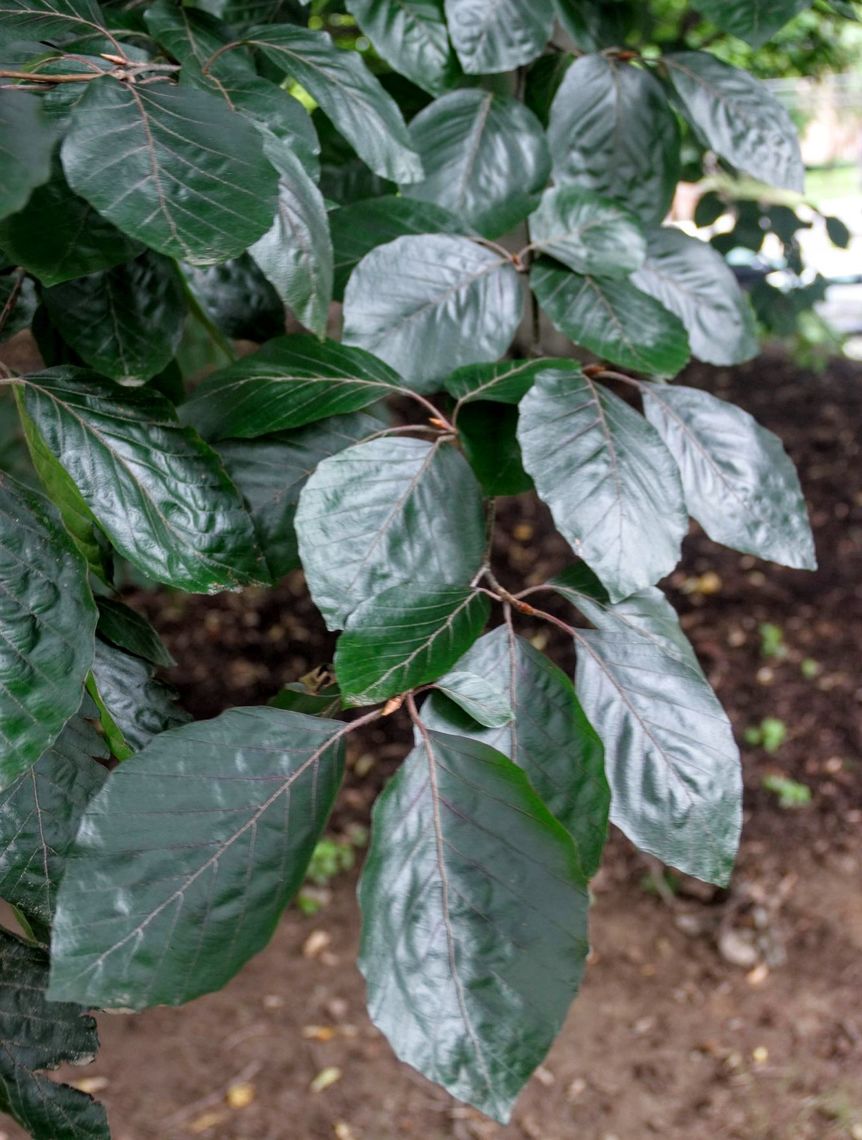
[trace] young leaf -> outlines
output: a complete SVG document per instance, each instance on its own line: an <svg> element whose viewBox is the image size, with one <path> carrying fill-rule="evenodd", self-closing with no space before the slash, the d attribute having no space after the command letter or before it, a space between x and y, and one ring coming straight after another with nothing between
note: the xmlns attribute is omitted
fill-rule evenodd
<svg viewBox="0 0 862 1140"><path fill-rule="evenodd" d="M478 637L487 622L490 610L487 598L470 587L430 590L419 590L407 582L369 598L353 611L338 642L335 657L335 672L347 706L374 704L436 680L454 664Z"/></svg>
<svg viewBox="0 0 862 1140"><path fill-rule="evenodd" d="M605 277L625 277L642 264L646 255L646 244L642 229L633 215L613 201L575 186L564 185L546 191L538 208L529 218L531 245L540 252L548 254L577 273Z"/></svg>
<svg viewBox="0 0 862 1140"><path fill-rule="evenodd" d="M648 254L645 262L631 277L632 284L658 301L681 320L687 332L692 352L698 359L717 365L735 364L751 359L759 350L753 311L724 258L708 244L671 227L654 230L648 237Z"/></svg>
<svg viewBox="0 0 862 1140"><path fill-rule="evenodd" d="M689 346L684 326L678 318L655 299L634 286L630 281L603 277L577 275L547 260L539 260L530 271L530 283L541 306L555 326L574 341L600 357L628 369L671 377L683 368L689 358Z"/></svg>
<svg viewBox="0 0 862 1140"><path fill-rule="evenodd" d="M405 194L441 205L468 226L491 238L510 230L529 213L550 172L550 158L542 125L529 109L510 96L473 88L454 91L435 100L414 118L410 126L411 137L424 166L425 179L404 188Z"/></svg>
<svg viewBox="0 0 862 1140"><path fill-rule="evenodd" d="M346 6L374 47L376 52L398 72L433 95L439 94L456 83L460 70L450 43L441 0L346 0Z"/></svg>
<svg viewBox="0 0 862 1140"><path fill-rule="evenodd" d="M660 83L646 71L599 54L581 57L568 69L552 103L548 128L548 137L557 185L569 184L598 193L619 202L648 224L658 224L668 212L680 172L679 129Z"/></svg>
<svg viewBox="0 0 862 1140"><path fill-rule="evenodd" d="M698 0L696 7L699 12L728 34L740 37L755 47L759 47L786 23L800 12L810 7L812 0Z"/></svg>
<svg viewBox="0 0 862 1140"><path fill-rule="evenodd" d="M451 38L465 72L469 74L486 74L512 70L528 63L540 55L551 35L554 13L551 0L529 0L528 4L520 0L445 0L445 9Z"/></svg>
<svg viewBox="0 0 862 1140"><path fill-rule="evenodd" d="M216 718L167 731L117 768L88 807L59 894L52 944L51 1000L77 999L87 1004L138 1009L155 1004L178 1004L221 987L268 941L286 905L302 881L313 850L326 821L343 772L343 724L271 708L231 709Z"/></svg>
<svg viewBox="0 0 862 1140"><path fill-rule="evenodd" d="M272 340L256 353L212 375L199 385L182 410L183 417L208 438L252 437L301 426L336 415L360 410L401 389L399 377L384 363L360 349L329 341L320 342L308 335L290 335Z"/></svg>
<svg viewBox="0 0 862 1140"><path fill-rule="evenodd" d="M0 1111L7 1113L38 1140L111 1140L104 1108L86 1094L39 1074L39 1070L52 1069L65 1062L81 1064L93 1059L99 1045L95 1021L78 1006L46 1000L49 961L45 949L25 943L7 931L0 929L0 962L5 992L0 1014L0 1034L5 1046L0 1052Z"/></svg>
<svg viewBox="0 0 862 1140"><path fill-rule="evenodd" d="M97 638L92 673L95 690L91 689L103 717L108 716L111 735L118 734L110 743L119 743L120 750L127 754L141 749L160 733L185 723L189 720L188 714L176 704L176 694L172 687L154 678L155 670L150 662L106 644Z"/></svg>
<svg viewBox="0 0 862 1140"><path fill-rule="evenodd" d="M765 85L746 72L730 65L705 52L681 52L665 55L663 61L686 116L710 148L736 168L771 185L802 192L804 188L804 171L796 129L788 113Z"/></svg>
<svg viewBox="0 0 862 1140"><path fill-rule="evenodd" d="M618 600L658 580L673 569L679 559L681 542L688 528L678 468L656 431L622 400L572 367L545 371L522 402L519 435L525 467L535 480L539 495L549 505L557 527L579 555L596 571L613 599Z"/></svg>
<svg viewBox="0 0 862 1140"><path fill-rule="evenodd" d="M409 137L398 106L366 67L357 53L337 49L328 34L287 24L254 26L247 34L246 42L260 49L279 69L298 83L313 97L330 120L372 170L382 177L400 183L415 181L422 176L421 164L410 144Z"/></svg>
<svg viewBox="0 0 862 1140"><path fill-rule="evenodd" d="M123 84L111 77L93 81L73 111L61 151L64 171L73 189L120 229L166 255L202 265L237 256L270 227L276 208L277 174L264 156L261 136L251 123L208 91L162 83L151 86Z"/></svg>
<svg viewBox="0 0 862 1140"><path fill-rule="evenodd" d="M36 95L24 91L2 90L0 94L0 151L3 155L3 166L0 175L0 217L5 217L22 209L26 204L32 191L49 179L51 171L51 156L57 133L45 114L42 100Z"/></svg>
<svg viewBox="0 0 862 1140"><path fill-rule="evenodd" d="M371 1019L387 1036L399 1058L496 1119L507 1122L514 1099L551 1044L579 984L586 954L587 894L574 843L532 789L522 770L484 743L426 730L375 806L372 842L359 888L363 918L360 966L366 978Z"/></svg>
<svg viewBox="0 0 862 1140"><path fill-rule="evenodd" d="M123 387L79 369L57 368L27 376L20 399L49 450L55 455L118 551L152 579L194 592L211 592L260 581L263 575L250 518L239 495L215 455L192 431L176 422L174 410L165 398L150 389Z"/></svg>
<svg viewBox="0 0 862 1140"><path fill-rule="evenodd" d="M0 765L0 788L11 783L43 754L81 704L84 679L93 659L96 610L87 580L86 565L59 522L53 507L4 474L0 474L0 701L0 736L4 745Z"/></svg>
<svg viewBox="0 0 862 1140"><path fill-rule="evenodd" d="M176 664L157 632L143 615L117 599L101 597L96 600L99 614L97 628L99 636L117 647L157 665L168 668Z"/></svg>
<svg viewBox="0 0 862 1140"><path fill-rule="evenodd" d="M186 312L184 294L175 266L161 255L148 251L136 259L109 270L45 289L43 299L52 322L64 339L85 362L102 374L117 380L147 380L163 370L174 357L182 335Z"/></svg>
<svg viewBox="0 0 862 1140"><path fill-rule="evenodd" d="M353 446L321 462L300 495L296 523L301 559L312 596L330 628L343 628L349 615L367 598L399 584L410 583L416 590L468 585L483 561L485 532L480 489L463 456L451 446L403 437L378 439Z"/></svg>
<svg viewBox="0 0 862 1140"><path fill-rule="evenodd" d="M817 569L813 541L798 476L778 437L760 426L747 412L710 394L686 387L648 386L643 387L644 411L679 464L687 509L714 541L796 568Z"/></svg>
<svg viewBox="0 0 862 1140"><path fill-rule="evenodd" d="M480 638L458 662L457 669L502 689L504 700L512 715L487 728L488 715L480 716L464 702L463 694L449 690L448 675L437 682L445 698L434 692L422 707L422 721L431 729L479 740L501 752L523 769L544 804L574 838L584 874L591 877L598 868L607 834L610 794L604 772L603 746L577 700L571 681L556 665L508 626L501 626Z"/></svg>
<svg viewBox="0 0 862 1140"><path fill-rule="evenodd" d="M517 329L523 311L523 295L517 273L508 258L467 239L447 235L403 236L366 254L351 276L344 294L344 342L358 345L378 355L416 387L432 390L441 377L459 365L496 359L506 351Z"/></svg>
<svg viewBox="0 0 862 1140"><path fill-rule="evenodd" d="M503 689L499 687L495 683L476 673L456 668L437 680L435 687L472 719L489 728L500 728L514 720L514 713Z"/></svg>

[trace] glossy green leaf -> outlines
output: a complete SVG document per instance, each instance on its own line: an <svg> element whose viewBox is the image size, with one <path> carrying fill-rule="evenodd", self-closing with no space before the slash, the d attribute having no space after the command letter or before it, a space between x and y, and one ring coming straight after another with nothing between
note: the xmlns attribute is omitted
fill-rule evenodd
<svg viewBox="0 0 862 1140"><path fill-rule="evenodd" d="M577 273L607 277L624 277L641 266L646 255L646 242L640 225L628 211L609 199L575 186L564 185L546 191L538 208L529 218L531 244L539 252L548 254Z"/></svg>
<svg viewBox="0 0 862 1140"><path fill-rule="evenodd" d="M218 444L218 450L227 471L246 499L255 527L257 538L272 579L276 581L300 565L294 522L299 495L307 480L321 461L381 429L384 423L370 414L355 413L333 417L297 430L251 440L225 440Z"/></svg>
<svg viewBox="0 0 862 1140"><path fill-rule="evenodd" d="M595 570L615 601L659 580L676 566L688 523L677 466L657 432L640 415L611 392L596 384L574 368L549 370L541 375L522 403L519 434L525 466L534 479L541 498L548 504L558 529L581 557Z"/></svg>
<svg viewBox="0 0 862 1140"><path fill-rule="evenodd" d="M371 1019L386 1034L399 1058L496 1119L507 1122L515 1098L550 1046L581 980L586 952L587 894L574 843L534 792L523 772L503 755L479 741L426 731L375 806L372 842L359 888L363 919L360 966L366 978Z"/></svg>
<svg viewBox="0 0 862 1140"><path fill-rule="evenodd" d="M374 704L436 680L451 668L482 632L490 612L488 598L469 587L423 590L404 583L369 598L353 611L338 642L335 657L335 672L346 704L350 706Z"/></svg>
<svg viewBox="0 0 862 1140"><path fill-rule="evenodd" d="M551 0L466 0L444 0L450 36L464 70L469 74L484 74L508 71L529 63L541 53L551 36L554 14Z"/></svg>
<svg viewBox="0 0 862 1140"><path fill-rule="evenodd" d="M214 89L219 89L236 78L249 78L257 74L249 52L236 49L221 51L235 39L229 26L209 11L175 3L170 0L156 0L147 6L142 18L149 33L171 56L184 66L184 79L188 73L205 76Z"/></svg>
<svg viewBox="0 0 862 1140"><path fill-rule="evenodd" d="M687 509L712 539L739 550L797 568L817 569L812 535L797 474L778 437L760 426L747 412L708 393L687 387L645 385L642 390L645 412L679 465Z"/></svg>
<svg viewBox="0 0 862 1140"><path fill-rule="evenodd" d="M756 47L760 46L773 36L780 28L800 12L810 7L812 0L697 0L696 9L724 31L741 38Z"/></svg>
<svg viewBox="0 0 862 1140"><path fill-rule="evenodd" d="M452 86L460 72L448 35L442 0L347 0L346 5L378 54L398 72L432 94L438 94Z"/></svg>
<svg viewBox="0 0 862 1140"><path fill-rule="evenodd" d="M0 45L13 44L17 41L37 41L91 34L94 30L104 32L104 16L95 0L0 0Z"/></svg>
<svg viewBox="0 0 862 1140"><path fill-rule="evenodd" d="M451 92L435 100L412 120L409 131L423 164L426 178L403 189L407 195L442 206L468 226L491 238L509 231L530 212L550 173L550 156L541 123L526 106L507 95L471 88Z"/></svg>
<svg viewBox="0 0 862 1140"><path fill-rule="evenodd" d="M174 410L164 397L150 389L123 387L79 369L57 368L28 376L23 389L22 402L46 445L73 480L85 502L120 553L151 578L194 592L213 592L259 581L264 574L255 544L252 523L239 495L214 453L192 431L176 422Z"/></svg>
<svg viewBox="0 0 862 1140"><path fill-rule="evenodd" d="M176 694L172 687L156 679L154 666L148 661L107 644L97 638L92 673L95 690L91 689L105 721L105 713L110 719L110 728L118 733L127 753L143 749L158 734L187 722L189 715L176 704Z"/></svg>
<svg viewBox="0 0 862 1140"><path fill-rule="evenodd" d="M764 84L745 71L734 67L705 52L681 52L664 56L663 61L685 115L708 146L734 167L769 184L800 192L804 191L804 172L797 131L787 111Z"/></svg>
<svg viewBox="0 0 862 1140"><path fill-rule="evenodd" d="M411 182L422 176L421 163L411 147L408 134L398 106L366 67L357 53L336 48L328 34L287 24L254 26L247 34L246 42L260 49L275 65L309 92L335 126L372 170L381 176L396 182Z"/></svg>
<svg viewBox="0 0 862 1140"><path fill-rule="evenodd" d="M241 115L228 109L213 93L185 86L124 84L109 77L91 82L74 110L62 148L63 168L72 188L124 232L164 254L196 264L208 264L236 256L270 228L276 207L277 174L264 155L260 133Z"/></svg>
<svg viewBox="0 0 862 1140"><path fill-rule="evenodd" d="M284 333L285 321L284 305L272 286L252 259L246 254L218 265L202 267L183 265L183 272L195 297L218 328L229 338L262 342Z"/></svg>
<svg viewBox="0 0 862 1140"><path fill-rule="evenodd" d="M503 754L523 769L545 805L575 839L584 874L591 877L598 868L607 834L610 794L605 776L602 744L580 706L569 678L545 655L504 625L481 637L459 661L456 668L501 688L505 702L514 716L490 726L456 694L447 689L448 674L438 683L445 696L435 693L423 705L421 716L430 729L480 740Z"/></svg>
<svg viewBox="0 0 862 1140"><path fill-rule="evenodd" d="M96 610L87 580L86 565L62 527L53 507L6 475L0 474L0 685L0 735L4 744L0 765L0 786L7 786L34 763L53 742L82 702L83 682L93 658Z"/></svg>
<svg viewBox="0 0 862 1140"><path fill-rule="evenodd" d="M37 307L38 301L33 280L24 274L24 270L18 269L0 276L0 343L10 338L20 331L30 326Z"/></svg>
<svg viewBox="0 0 862 1140"><path fill-rule="evenodd" d="M462 234L469 231L462 221L432 203L410 198L389 195L352 202L332 212L329 217L335 264L334 297L341 300L350 274L362 258L374 248L406 235L440 233Z"/></svg>
<svg viewBox="0 0 862 1140"><path fill-rule="evenodd" d="M0 218L19 211L26 205L33 189L49 180L51 170L51 155L56 138L56 130L44 113L42 101L39 96L25 91L0 90L0 153L3 157L0 173Z"/></svg>
<svg viewBox="0 0 862 1140"><path fill-rule="evenodd" d="M146 380L163 370L173 358L181 338L185 316L185 299L175 266L168 259L147 251L135 260L105 271L48 288L43 293L43 299L54 326L85 362L102 374L117 380Z"/></svg>
<svg viewBox="0 0 862 1140"><path fill-rule="evenodd" d="M51 1000L66 1000L73 995L86 1004L137 1009L156 1004L178 1004L221 987L269 940L288 901L302 882L309 859L327 818L343 772L343 724L266 707L230 710L216 718L165 732L117 768L88 807L59 893L52 943Z"/></svg>
<svg viewBox="0 0 862 1140"><path fill-rule="evenodd" d="M435 688L457 705L474 720L487 728L499 728L513 721L514 713L502 687L476 673L457 668L448 672L435 683Z"/></svg>
<svg viewBox="0 0 862 1140"><path fill-rule="evenodd" d="M0 1007L0 1035L5 1045L0 1052L0 1110L10 1115L36 1140L111 1140L104 1108L85 1093L39 1074L39 1070L54 1069L64 1062L85 1064L94 1058L99 1045L95 1021L78 1006L46 1000L49 960L45 949L25 943L7 931L0 929L0 968L3 978L3 1001Z"/></svg>
<svg viewBox="0 0 862 1140"><path fill-rule="evenodd" d="M554 99L549 117L548 137L556 184L571 184L615 200L649 224L661 222L671 203L679 174L679 128L660 83L646 71L602 55L588 55L576 60L567 72Z"/></svg>
<svg viewBox="0 0 862 1140"><path fill-rule="evenodd" d="M523 295L518 275L508 258L467 239L446 235L404 236L377 248L364 257L351 276L344 295L344 341L365 348L389 364L413 386L434 390L436 382L458 365L494 360L501 356L511 343L523 313Z"/></svg>
<svg viewBox="0 0 862 1140"><path fill-rule="evenodd" d="M597 356L624 368L664 376L673 376L683 368L689 357L689 345L683 323L659 302L626 280L578 275L549 261L539 261L531 270L530 283L541 306L554 325L576 343L588 349Z"/></svg>
<svg viewBox="0 0 862 1140"><path fill-rule="evenodd" d="M484 401L488 400L508 404L517 404L529 390L537 374L552 363L548 357L531 360L507 360L491 363L464 366L458 369L443 381L445 389L463 405L477 400Z"/></svg>
<svg viewBox="0 0 862 1140"><path fill-rule="evenodd" d="M298 427L333 416L360 410L400 390L399 378L386 364L360 349L300 334L287 336L270 341L258 352L210 376L200 385L183 409L183 416L205 436L213 438L238 437L246 438Z"/></svg>
<svg viewBox="0 0 862 1140"><path fill-rule="evenodd" d="M284 303L301 323L322 338L325 332L333 287L333 253L325 205L320 192L287 142L269 138L265 143L265 153L279 173L279 192L277 212L271 228L249 248L249 253L275 288Z"/></svg>
<svg viewBox="0 0 862 1140"><path fill-rule="evenodd" d="M669 226L648 235L648 253L645 263L631 276L632 285L657 300L683 323L694 355L701 360L718 365L736 364L751 359L759 350L753 311L724 258L708 244Z"/></svg>
<svg viewBox="0 0 862 1140"><path fill-rule="evenodd" d="M322 717L332 717L341 711L343 706L337 685L327 685L316 691L310 690L300 682L288 684L274 697L267 702L271 707Z"/></svg>
<svg viewBox="0 0 862 1140"><path fill-rule="evenodd" d="M330 628L343 628L349 615L367 598L399 584L410 583L416 591L467 585L480 567L484 556L485 530L480 489L463 456L450 445L400 437L373 440L351 447L321 462L301 493L296 519L300 553L311 595Z"/></svg>
<svg viewBox="0 0 862 1140"><path fill-rule="evenodd" d="M100 637L117 647L155 664L168 668L176 663L155 629L145 617L131 607L116 599L101 597L96 599L99 613L97 629Z"/></svg>
<svg viewBox="0 0 862 1140"><path fill-rule="evenodd" d="M475 402L462 407L458 419L459 437L464 453L487 496L492 497L519 494L533 489L533 481L524 469L520 446L517 439L518 413L516 407L492 402Z"/></svg>

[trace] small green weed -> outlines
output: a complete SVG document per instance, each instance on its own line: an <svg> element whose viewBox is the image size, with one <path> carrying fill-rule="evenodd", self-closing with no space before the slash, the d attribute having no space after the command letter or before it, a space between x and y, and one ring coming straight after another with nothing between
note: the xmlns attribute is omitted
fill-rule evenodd
<svg viewBox="0 0 862 1140"><path fill-rule="evenodd" d="M776 774L769 774L763 777L762 786L777 796L780 808L792 810L806 807L810 804L812 796L808 786L784 776Z"/></svg>

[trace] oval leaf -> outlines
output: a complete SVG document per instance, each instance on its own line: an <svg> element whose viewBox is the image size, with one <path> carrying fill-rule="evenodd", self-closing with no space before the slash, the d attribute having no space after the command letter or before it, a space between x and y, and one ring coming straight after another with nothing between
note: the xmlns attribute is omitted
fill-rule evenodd
<svg viewBox="0 0 862 1140"><path fill-rule="evenodd" d="M489 728L499 728L511 722L514 718L514 712L502 688L474 672L470 672L463 669L453 669L437 680L435 687L478 723Z"/></svg>
<svg viewBox="0 0 862 1140"><path fill-rule="evenodd" d="M646 255L646 242L640 226L629 212L610 200L575 186L561 186L546 191L539 207L529 218L531 245L540 252L546 253L577 273L607 277L625 277L642 264Z"/></svg>
<svg viewBox="0 0 862 1140"><path fill-rule="evenodd" d="M347 0L346 6L374 47L377 53L402 75L432 94L440 94L456 81L460 70L450 43L444 16L442 0Z"/></svg>
<svg viewBox="0 0 862 1140"><path fill-rule="evenodd" d="M529 389L538 373L554 363L550 358L540 358L533 360L506 360L487 364L469 365L458 369L445 379L444 386L447 391L458 399L460 404L486 400L509 404L518 404ZM563 367L569 367L569 361L563 361Z"/></svg>
<svg viewBox="0 0 862 1140"><path fill-rule="evenodd" d="M555 13L550 0L479 0L445 0L445 9L451 38L465 72L469 74L485 74L512 70L530 62L541 53L550 37Z"/></svg>
<svg viewBox="0 0 862 1140"><path fill-rule="evenodd" d="M176 664L157 632L147 619L140 613L116 599L101 597L97 599L99 615L97 628L100 637L116 646L157 665L169 668Z"/></svg>
<svg viewBox="0 0 862 1140"><path fill-rule="evenodd" d="M33 189L47 181L51 172L51 155L58 133L45 114L42 101L38 96L24 91L0 90L0 152L4 156L0 176L0 218L19 211L26 205Z"/></svg>
<svg viewBox="0 0 862 1140"><path fill-rule="evenodd" d="M778 30L800 12L810 7L812 0L698 0L696 7L699 12L728 34L740 37L756 47L762 46Z"/></svg>

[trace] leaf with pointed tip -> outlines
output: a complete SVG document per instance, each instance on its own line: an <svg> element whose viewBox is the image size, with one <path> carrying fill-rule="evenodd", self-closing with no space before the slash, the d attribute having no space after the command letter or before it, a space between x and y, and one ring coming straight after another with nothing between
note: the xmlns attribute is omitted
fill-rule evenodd
<svg viewBox="0 0 862 1140"><path fill-rule="evenodd" d="M335 657L335 672L347 706L374 704L436 680L454 664L478 637L487 622L490 610L487 598L470 587L429 590L417 589L406 583L370 597L353 611L338 642Z"/></svg>
<svg viewBox="0 0 862 1140"><path fill-rule="evenodd" d="M212 375L199 385L182 409L182 416L208 438L247 438L298 427L337 415L357 411L398 392L401 386L398 376L384 363L360 349L330 341L321 342L312 336L295 334L271 340L259 351Z"/></svg>
<svg viewBox="0 0 862 1140"><path fill-rule="evenodd" d="M517 405L530 388L537 374L555 363L551 357L528 360L505 360L492 363L470 365L457 369L443 381L443 387L463 405L475 401L491 401ZM569 362L565 361L563 366L568 366Z"/></svg>
<svg viewBox="0 0 862 1140"><path fill-rule="evenodd" d="M438 98L421 111L411 122L410 133L425 170L425 178L404 188L405 194L444 207L468 226L491 238L507 232L528 215L550 174L550 158L542 125L529 109L508 95L472 88L455 91Z"/></svg>
<svg viewBox="0 0 862 1140"><path fill-rule="evenodd" d="M759 47L784 25L800 12L810 7L812 0L698 0L696 7L699 12L728 34L740 37L755 47Z"/></svg>
<svg viewBox="0 0 862 1140"><path fill-rule="evenodd" d="M252 124L209 91L163 83L150 86L123 84L110 77L93 81L73 111L61 153L65 174L73 189L120 229L166 255L198 264L208 264L239 255L269 228L276 210L277 174L264 155L261 135Z"/></svg>
<svg viewBox="0 0 862 1140"><path fill-rule="evenodd" d="M90 34L94 31L104 32L105 18L95 0L0 0L0 45L13 44L17 41L38 41Z"/></svg>
<svg viewBox="0 0 862 1140"><path fill-rule="evenodd" d="M33 764L52 743L81 703L84 679L93 661L96 610L87 580L86 565L59 522L53 506L4 474L0 474L0 695L0 737L4 746L0 760L0 786L8 785Z"/></svg>
<svg viewBox="0 0 862 1140"><path fill-rule="evenodd" d="M501 403L477 401L462 407L458 419L459 438L465 455L479 481L486 496L493 498L498 496L515 495L534 489L533 481L524 469L520 446L517 438L518 412L515 407Z"/></svg>
<svg viewBox="0 0 862 1140"><path fill-rule="evenodd" d="M457 668L450 671L436 681L435 687L472 719L489 728L500 728L514 721L514 713L504 690L492 681L474 672Z"/></svg>
<svg viewBox="0 0 862 1140"><path fill-rule="evenodd" d="M216 446L228 473L246 499L254 523L258 541L273 581L277 581L300 564L294 521L300 493L307 480L321 461L381 429L384 423L370 414L355 413L337 416L278 436L265 436L252 440L224 440Z"/></svg>
<svg viewBox="0 0 862 1140"><path fill-rule="evenodd" d="M548 137L557 185L572 184L618 201L647 223L659 224L670 207L680 170L679 127L660 83L646 71L602 55L581 56L568 70L553 101L549 117Z"/></svg>
<svg viewBox="0 0 862 1140"><path fill-rule="evenodd" d="M190 429L180 426L168 401L152 389L123 387L80 369L61 367L29 375L23 383L22 402L43 440L75 484L88 507L120 553L151 578L193 592L211 592L265 580L251 521L238 492L229 480L215 453Z"/></svg>
<svg viewBox="0 0 862 1140"><path fill-rule="evenodd" d="M332 212L329 216L330 229L334 250L334 298L341 300L351 272L365 255L375 248L402 236L441 233L463 234L470 231L463 222L435 204L417 199L392 195L377 197L350 203Z"/></svg>
<svg viewBox="0 0 862 1140"><path fill-rule="evenodd" d="M387 1035L398 1057L461 1098L504 1123L521 1088L545 1055L578 988L586 955L587 893L574 842L533 791L524 773L507 758L481 742L424 730L421 739L375 805L372 840L358 892L363 916L360 967L366 978L371 1019Z"/></svg>
<svg viewBox="0 0 862 1140"><path fill-rule="evenodd" d="M463 68L469 74L485 74L514 70L539 56L550 38L554 19L552 0L529 0L528 4L519 0L445 0L445 9L451 38Z"/></svg>
<svg viewBox="0 0 862 1140"><path fill-rule="evenodd" d="M346 6L379 55L399 73L432 94L438 94L452 86L458 79L460 68L449 41L442 0L347 0Z"/></svg>
<svg viewBox="0 0 862 1140"><path fill-rule="evenodd" d="M764 84L745 71L734 67L705 52L681 52L666 55L662 58L685 115L709 147L736 168L771 185L802 192L804 188L804 170L797 131L787 111Z"/></svg>
<svg viewBox="0 0 862 1140"><path fill-rule="evenodd" d="M33 190L48 180L51 172L51 155L57 135L56 129L46 117L41 97L24 91L2 90L0 94L0 152L3 156L3 164L0 173L0 218L21 210L26 204Z"/></svg>
<svg viewBox="0 0 862 1140"><path fill-rule="evenodd" d="M648 234L647 259L632 276L631 281L635 287L659 301L665 308L678 317L685 327L693 353L698 359L717 365L735 364L751 359L759 350L753 311L724 258L711 245L669 226Z"/></svg>
<svg viewBox="0 0 862 1140"><path fill-rule="evenodd" d="M310 93L330 120L372 170L381 176L396 182L411 182L422 176L421 164L411 146L407 130L397 105L355 52L338 50L328 34L287 24L257 26L250 29L244 41L261 50L268 59Z"/></svg>
<svg viewBox="0 0 862 1140"><path fill-rule="evenodd" d="M140 1009L154 1004L178 1004L221 987L269 940L286 905L303 880L311 854L325 824L343 773L343 723L265 707L229 710L217 718L166 731L115 770L100 793L89 803L59 892L52 943L51 1000L76 999L91 1005Z"/></svg>
<svg viewBox="0 0 862 1140"><path fill-rule="evenodd" d="M155 629L143 615L124 603L116 599L101 597L97 599L99 615L97 628L99 636L117 647L155 664L168 668L176 663Z"/></svg>
<svg viewBox="0 0 862 1140"><path fill-rule="evenodd" d="M480 740L498 750L522 768L545 805L575 839L584 873L591 877L598 868L607 834L610 794L605 776L603 746L577 700L571 681L548 657L504 625L481 637L458 662L457 668L502 688L503 696L513 716L495 726L481 727L486 723L457 696L447 690L445 677L438 683L446 698L434 693L422 707L422 721L431 729Z"/></svg>
<svg viewBox="0 0 862 1140"><path fill-rule="evenodd" d="M5 1045L0 1052L0 1111L10 1114L35 1140L111 1140L105 1109L91 1097L67 1084L58 1083L38 1074L40 1070L54 1069L64 1062L83 1064L93 1059L99 1045L95 1020L76 1005L46 1001L49 961L45 949L25 943L9 932L0 929L0 969L3 979L3 1003L0 1009L0 1037Z"/></svg>
<svg viewBox="0 0 862 1140"><path fill-rule="evenodd" d="M557 527L578 554L595 570L615 601L655 582L673 569L679 559L681 542L688 529L679 472L674 461L655 429L618 397L573 368L548 370L540 376L522 403L519 435L525 466L535 481L540 496L549 506Z"/></svg>
<svg viewBox="0 0 862 1140"><path fill-rule="evenodd" d="M325 333L333 286L333 252L324 201L320 192L287 142L272 138L265 140L264 151L280 175L277 211L271 228L248 249L250 255L276 289L280 297L299 322L322 338Z"/></svg>
<svg viewBox="0 0 862 1140"><path fill-rule="evenodd" d="M715 542L796 568L814 570L817 564L811 531L797 474L778 437L760 426L747 412L706 392L682 386L646 386L642 389L646 416L655 427L679 465L687 509Z"/></svg>
<svg viewBox="0 0 862 1140"><path fill-rule="evenodd" d="M689 357L689 346L683 323L654 298L643 292L627 280L578 275L546 259L534 264L530 274L530 283L538 301L554 325L567 336L600 357L625 368L658 375L673 376L683 368Z"/></svg>
<svg viewBox="0 0 862 1140"><path fill-rule="evenodd" d="M350 277L344 296L344 340L374 353L420 390L433 390L441 377L459 365L495 360L505 352L515 335L523 311L523 295L517 272L507 258L468 239L448 235L402 236L367 253Z"/></svg>
<svg viewBox="0 0 862 1140"><path fill-rule="evenodd" d="M135 260L106 271L45 289L42 297L52 322L64 339L85 362L102 374L117 380L147 380L163 370L173 358L182 336L185 317L185 298L175 267L168 259L148 250Z"/></svg>
<svg viewBox="0 0 862 1140"><path fill-rule="evenodd" d="M296 521L301 560L312 596L330 628L343 628L349 615L367 598L399 584L410 583L416 590L468 584L484 560L485 530L480 489L463 456L451 446L404 437L375 439L349 448L320 463L300 495Z"/></svg>
<svg viewBox="0 0 862 1140"><path fill-rule="evenodd" d="M607 277L625 277L641 265L646 255L646 244L642 229L632 214L611 200L576 186L564 185L546 190L539 206L529 217L531 245L540 252L548 254L577 273Z"/></svg>
<svg viewBox="0 0 862 1140"><path fill-rule="evenodd" d="M172 687L155 679L155 667L148 661L102 642L97 638L92 674L101 711L110 717L111 727L119 733L129 752L135 752L146 746L158 734L187 722L190 716L176 704L176 693Z"/></svg>

